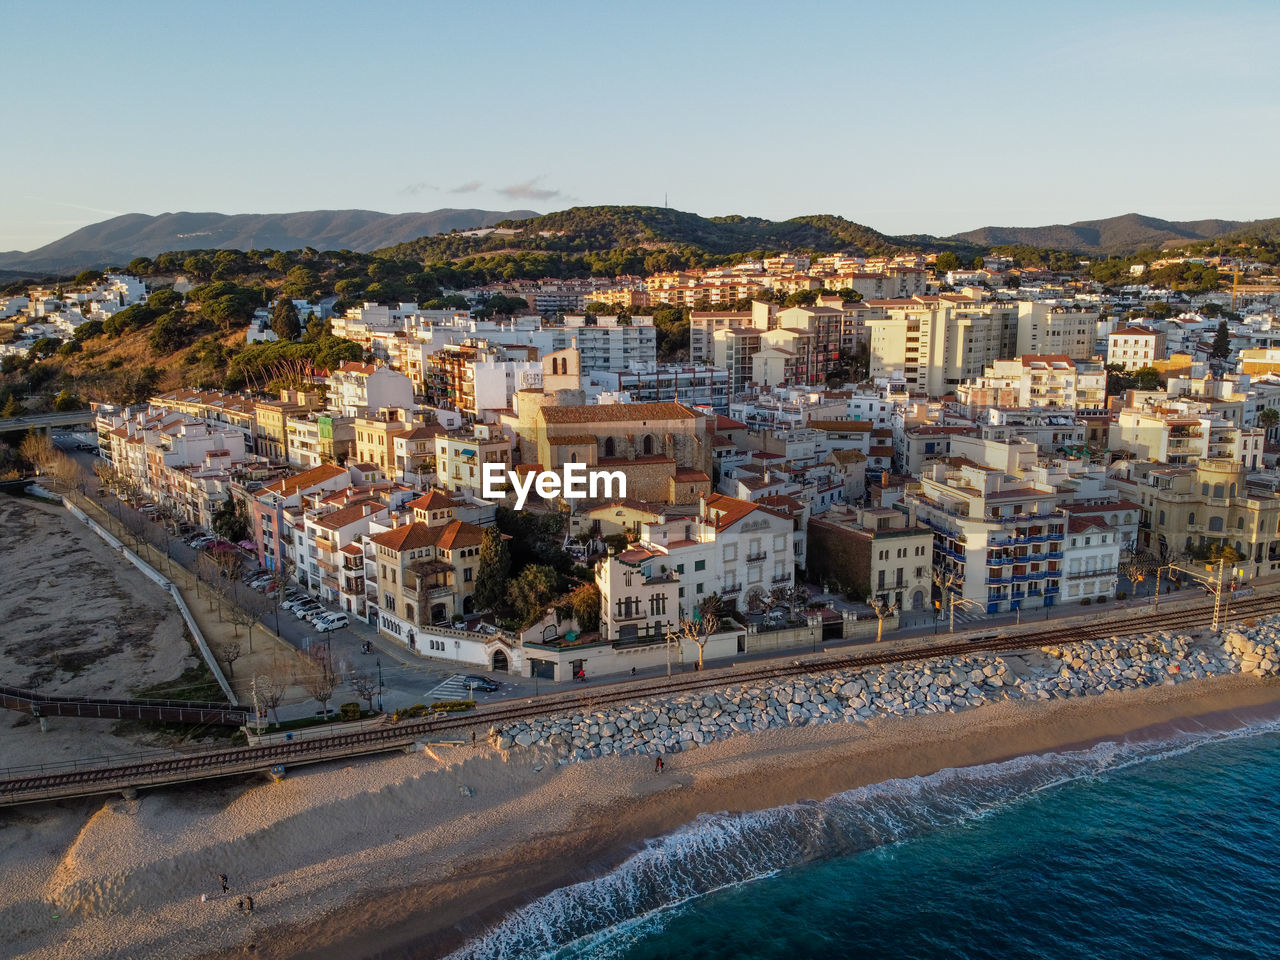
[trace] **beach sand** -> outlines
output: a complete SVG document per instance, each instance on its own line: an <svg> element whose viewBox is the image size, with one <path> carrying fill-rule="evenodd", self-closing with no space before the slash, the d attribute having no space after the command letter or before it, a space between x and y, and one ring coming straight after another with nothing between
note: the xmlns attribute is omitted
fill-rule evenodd
<svg viewBox="0 0 1280 960"><path fill-rule="evenodd" d="M257 780L144 793L138 799L52 804L0 812L0 865L8 882L0 887L0 928L9 933L8 949L30 957L422 957L446 954L521 904L551 889L608 872L648 839L669 832L709 812L764 809L803 799L819 799L866 784L1125 736L1246 723L1280 713L1280 684L1241 675L1071 700L1031 703L1009 702L958 713L776 730L732 738L668 758L665 773L654 774L652 757L612 757L559 767L531 749L503 755L489 747L448 747L293 772L280 784ZM244 894L255 897L254 915L240 914L235 901ZM231 893L221 895L219 873L229 874Z"/></svg>

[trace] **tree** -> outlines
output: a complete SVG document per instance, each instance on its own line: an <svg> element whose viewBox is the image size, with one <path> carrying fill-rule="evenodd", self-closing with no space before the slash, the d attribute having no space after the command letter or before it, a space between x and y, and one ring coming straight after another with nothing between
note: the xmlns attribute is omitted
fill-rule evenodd
<svg viewBox="0 0 1280 960"><path fill-rule="evenodd" d="M601 594L595 583L587 583L575 589L571 595L571 603L574 616L580 630L587 633L597 631L600 625L601 611Z"/></svg>
<svg viewBox="0 0 1280 960"><path fill-rule="evenodd" d="M249 525L242 506L229 491L225 500L213 514L212 523L213 532L218 536L232 543L238 543L247 539L250 534Z"/></svg>
<svg viewBox="0 0 1280 960"><path fill-rule="evenodd" d="M1227 359L1231 354L1230 333L1227 321L1224 317L1219 323L1213 342L1211 353L1211 357L1219 359Z"/></svg>
<svg viewBox="0 0 1280 960"><path fill-rule="evenodd" d="M774 603L786 607L790 618L794 620L799 609L809 602L809 593L807 588L802 585L794 584L777 587L773 590L769 599Z"/></svg>
<svg viewBox="0 0 1280 960"><path fill-rule="evenodd" d="M30 429L19 446L19 454L25 460L38 472L43 472L52 464L55 454L55 449L50 438L47 433L39 433Z"/></svg>
<svg viewBox="0 0 1280 960"><path fill-rule="evenodd" d="M1159 565L1155 558L1144 551L1135 551L1120 564L1120 574L1129 580L1136 594L1140 586L1148 576L1155 573Z"/></svg>
<svg viewBox="0 0 1280 960"><path fill-rule="evenodd" d="M502 603L507 595L511 563L509 548L497 526L492 524L484 530L480 548L473 599L478 610L494 609Z"/></svg>
<svg viewBox="0 0 1280 960"><path fill-rule="evenodd" d="M945 251L937 255L935 262L935 271L939 276L944 275L959 268L960 264L959 257L953 252L949 251Z"/></svg>
<svg viewBox="0 0 1280 960"><path fill-rule="evenodd" d="M542 616L552 598L556 596L558 589L558 576L555 570L549 566L535 565L526 566L510 584L510 598L511 604L522 627L530 626Z"/></svg>
<svg viewBox="0 0 1280 960"><path fill-rule="evenodd" d="M14 395L10 394L2 410L0 410L0 418L10 419L22 416L25 411Z"/></svg>
<svg viewBox="0 0 1280 960"><path fill-rule="evenodd" d="M337 685L337 679L327 656L318 652L307 658L305 669L295 671L293 679L300 686L314 699L321 704L324 713L328 714L328 704Z"/></svg>
<svg viewBox="0 0 1280 960"><path fill-rule="evenodd" d="M271 327L280 341L291 342L297 340L302 333L302 329L298 311L292 300L281 297L275 304L272 314Z"/></svg>
<svg viewBox="0 0 1280 960"><path fill-rule="evenodd" d="M63 388L56 396L53 402L53 407L56 412L68 412L77 410L84 406L83 402L78 395Z"/></svg>
<svg viewBox="0 0 1280 960"><path fill-rule="evenodd" d="M351 675L349 683L359 698L364 700L368 703L370 712L374 710L373 700L378 691L378 684L376 678L367 673L360 673Z"/></svg>
<svg viewBox="0 0 1280 960"><path fill-rule="evenodd" d="M266 675L260 678L263 682L254 684L256 697L263 707L273 715L275 725L279 726L278 708L282 701L287 687L287 679L289 672L282 661L275 659Z"/></svg>
<svg viewBox="0 0 1280 960"><path fill-rule="evenodd" d="M706 644L719 627L719 613L720 601L717 595L713 594L695 608L694 617L681 617L679 625L679 633L682 639L694 643L698 648L698 670L702 669Z"/></svg>
<svg viewBox="0 0 1280 960"><path fill-rule="evenodd" d="M1280 424L1280 412L1272 408L1266 408L1259 413L1258 418L1258 424L1265 430L1270 431Z"/></svg>
<svg viewBox="0 0 1280 960"><path fill-rule="evenodd" d="M237 637L224 642L221 646L221 659L227 665L228 676L233 676L233 663L240 658L242 654L241 646Z"/></svg>

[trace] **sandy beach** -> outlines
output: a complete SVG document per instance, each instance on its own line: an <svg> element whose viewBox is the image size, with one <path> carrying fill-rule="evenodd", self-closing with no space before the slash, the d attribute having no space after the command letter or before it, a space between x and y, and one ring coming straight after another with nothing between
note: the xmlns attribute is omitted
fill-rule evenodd
<svg viewBox="0 0 1280 960"><path fill-rule="evenodd" d="M0 812L0 863L9 882L0 887L0 922L16 955L35 957L393 957L441 955L467 941L510 910L551 889L607 872L649 839L669 832L706 813L761 809L833 794L871 783L1119 737L1252 722L1280 712L1280 684L1237 675L1169 686L1043 703L1008 702L958 713L775 730L731 738L671 758L664 774L654 774L652 758L625 755L558 767L532 749L503 754L491 747L435 747L430 751L294 771L280 784L251 780L145 793L137 799L50 804ZM247 894L256 899L253 915L239 913L236 901ZM222 895L217 876L229 876L230 894Z"/></svg>

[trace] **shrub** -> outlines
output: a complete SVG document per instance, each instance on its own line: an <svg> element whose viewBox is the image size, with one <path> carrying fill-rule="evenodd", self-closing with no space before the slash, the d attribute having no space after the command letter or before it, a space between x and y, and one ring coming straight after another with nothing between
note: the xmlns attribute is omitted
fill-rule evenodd
<svg viewBox="0 0 1280 960"><path fill-rule="evenodd" d="M431 704L431 711L458 712L463 712L474 708L477 703L473 700L456 700L454 701L436 701Z"/></svg>
<svg viewBox="0 0 1280 960"><path fill-rule="evenodd" d="M355 702L348 702L340 705L339 711L340 717L343 721L359 720L361 715L361 709L359 703Z"/></svg>
<svg viewBox="0 0 1280 960"><path fill-rule="evenodd" d="M1088 606L1092 602L1090 598L1086 597L1080 601L1080 606Z"/></svg>
<svg viewBox="0 0 1280 960"><path fill-rule="evenodd" d="M1109 596L1104 595L1096 597L1096 603L1101 604L1106 602L1109 600Z"/></svg>
<svg viewBox="0 0 1280 960"><path fill-rule="evenodd" d="M1125 591L1117 591L1114 598L1118 601L1126 599L1128 595Z"/></svg>

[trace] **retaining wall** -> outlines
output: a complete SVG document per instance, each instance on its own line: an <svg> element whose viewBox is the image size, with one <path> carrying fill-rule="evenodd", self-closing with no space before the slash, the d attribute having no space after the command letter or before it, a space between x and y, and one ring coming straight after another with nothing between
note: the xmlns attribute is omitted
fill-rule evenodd
<svg viewBox="0 0 1280 960"><path fill-rule="evenodd" d="M238 707L239 703L231 686L222 671L197 622L177 587L77 506L64 496L61 503L76 518L85 523L107 543L122 554L145 575L171 595L194 639L203 659L215 678L230 704Z"/></svg>

